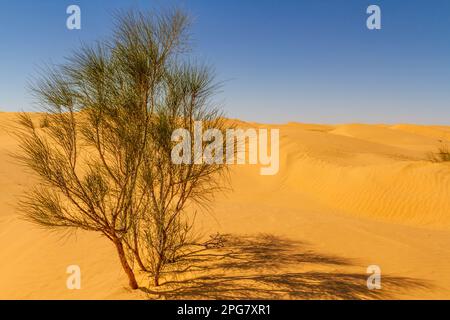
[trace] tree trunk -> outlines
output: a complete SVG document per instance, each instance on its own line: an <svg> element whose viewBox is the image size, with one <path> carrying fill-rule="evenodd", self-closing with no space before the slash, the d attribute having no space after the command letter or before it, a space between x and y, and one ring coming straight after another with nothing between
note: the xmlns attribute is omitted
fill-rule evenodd
<svg viewBox="0 0 450 320"><path fill-rule="evenodd" d="M160 256L156 266L154 276L154 283L155 287L158 287L160 285L159 281L160 277L161 267L162 265L161 258Z"/></svg>
<svg viewBox="0 0 450 320"><path fill-rule="evenodd" d="M139 252L139 245L136 233L136 231L133 238L134 242L134 249L133 251L137 262L142 271L144 271L148 272L148 270L144 265L141 259Z"/></svg>
<svg viewBox="0 0 450 320"><path fill-rule="evenodd" d="M138 252L136 251L134 251L134 254L137 262L142 271L147 272L149 271L144 265L142 261Z"/></svg>
<svg viewBox="0 0 450 320"><path fill-rule="evenodd" d="M117 249L120 260L121 263L124 270L128 277L129 281L129 286L134 290L138 289L138 285L133 271L128 262L126 257L122 242L119 240L115 240L114 243Z"/></svg>

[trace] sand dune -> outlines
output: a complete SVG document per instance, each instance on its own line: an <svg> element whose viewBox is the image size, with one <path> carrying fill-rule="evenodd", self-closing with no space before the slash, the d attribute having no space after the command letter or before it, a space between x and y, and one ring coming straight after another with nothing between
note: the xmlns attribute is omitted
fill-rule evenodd
<svg viewBox="0 0 450 320"><path fill-rule="evenodd" d="M83 232L64 236L39 229L21 220L15 206L18 196L33 183L33 178L10 157L10 153L17 151L17 144L11 133L15 114L3 112L0 116L0 178L0 299L26 298L89 299L158 298L306 298L450 298L450 164L428 162L427 153L434 151L441 142L450 141L450 127L409 125L320 125L295 123L273 126L280 129L280 173L274 176L260 176L258 167L245 165L232 167L231 180L233 191L216 197L211 214L200 215L199 225L206 234L221 232L242 240L233 242L234 250L246 252L247 263L210 264L208 274L190 274L185 277L198 279L175 291L162 288L159 293L128 290L114 250L108 242L94 234ZM371 292L365 287L366 267L371 264L380 265L382 272L383 290ZM66 290L66 266L77 263L82 269L82 290ZM248 248L266 248L264 254ZM239 122L242 127L251 124ZM149 280L142 279L142 286Z"/></svg>

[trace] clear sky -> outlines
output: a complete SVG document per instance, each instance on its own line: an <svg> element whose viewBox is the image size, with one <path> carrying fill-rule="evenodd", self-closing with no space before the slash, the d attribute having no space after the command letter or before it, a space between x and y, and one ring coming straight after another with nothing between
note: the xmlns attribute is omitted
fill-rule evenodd
<svg viewBox="0 0 450 320"><path fill-rule="evenodd" d="M195 19L193 30L195 56L216 67L217 80L225 82L218 98L229 117L252 121L276 123L292 121L322 123L400 123L450 124L450 1L446 0L368 0L278 0L173 0L169 1L133 0L88 0L84 1L46 0L1 1L0 12L0 111L32 110L32 100L26 88L27 81L35 75L39 66L51 62L59 62L82 42L89 42L108 35L111 27L111 14L117 8L163 8L171 4L185 8ZM371 4L379 5L382 13L382 30L368 30L366 26L366 9ZM82 29L69 31L66 27L66 9L71 3L81 7Z"/></svg>

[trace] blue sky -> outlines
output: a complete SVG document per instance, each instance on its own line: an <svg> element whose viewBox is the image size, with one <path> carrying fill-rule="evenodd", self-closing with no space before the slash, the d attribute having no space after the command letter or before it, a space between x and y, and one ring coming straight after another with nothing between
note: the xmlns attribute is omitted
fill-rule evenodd
<svg viewBox="0 0 450 320"><path fill-rule="evenodd" d="M276 123L293 121L323 123L405 123L450 124L450 0L388 0L307 0L303 1L247 0L173 0L169 1L107 0L66 1L62 0L22 0L10 1L2 0L0 10L0 109L4 111L32 110L32 100L26 88L27 81L35 75L39 66L50 62L59 62L82 42L89 42L108 35L111 29L111 13L117 8L163 8L169 5L177 5L187 10L196 20L193 29L194 47L193 54L216 68L217 80L223 82L222 92L217 97L229 117L252 121ZM374 31L366 29L366 8L371 4L380 5L382 13L382 29ZM70 31L66 27L66 8L72 4L80 5L82 13L82 29Z"/></svg>

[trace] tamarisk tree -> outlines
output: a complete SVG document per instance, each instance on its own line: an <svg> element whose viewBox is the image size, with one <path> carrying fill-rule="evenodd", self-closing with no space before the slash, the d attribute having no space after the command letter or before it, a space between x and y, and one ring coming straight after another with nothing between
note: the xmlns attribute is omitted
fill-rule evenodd
<svg viewBox="0 0 450 320"><path fill-rule="evenodd" d="M63 63L46 69L32 87L41 108L46 113L45 126L38 126L34 118L25 112L20 115L19 124L21 130L19 136L22 151L18 156L22 162L36 173L40 182L20 201L27 220L50 229L72 228L98 232L113 243L131 288L138 289L135 265L153 277L155 285L159 285L161 275L168 266L175 265L188 256L195 245L193 228L194 206L208 204L214 191L220 188L225 166L221 161L196 163L174 163L170 158L175 142L171 134L179 127L194 135L194 123L201 120L205 129L225 130L225 123L210 99L216 88L208 68L188 62L186 55L189 43L189 18L183 13L176 10L168 13L154 15L135 12L122 13L117 16L113 35L108 39L89 46L84 45ZM217 148L215 152L223 152L224 148Z"/></svg>

